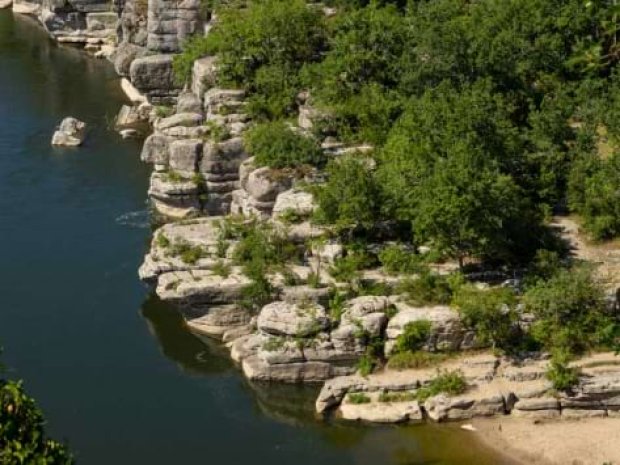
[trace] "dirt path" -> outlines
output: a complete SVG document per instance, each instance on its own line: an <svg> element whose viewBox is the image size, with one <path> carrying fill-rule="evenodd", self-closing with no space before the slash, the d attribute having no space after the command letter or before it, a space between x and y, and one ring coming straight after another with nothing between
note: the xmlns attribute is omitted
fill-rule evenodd
<svg viewBox="0 0 620 465"><path fill-rule="evenodd" d="M596 265L596 273L605 286L610 290L615 290L620 288L620 240L603 243L594 243L586 239L585 235L581 233L578 223L572 217L555 217L552 225L559 228L562 236L571 244L572 250L574 257L583 260L588 261Z"/></svg>

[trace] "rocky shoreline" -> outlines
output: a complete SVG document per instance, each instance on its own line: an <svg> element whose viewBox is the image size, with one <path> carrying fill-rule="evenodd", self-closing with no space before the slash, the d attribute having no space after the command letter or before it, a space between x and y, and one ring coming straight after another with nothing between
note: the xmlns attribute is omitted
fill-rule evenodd
<svg viewBox="0 0 620 465"><path fill-rule="evenodd" d="M113 3L97 0L73 0L61 8L47 0L32 2L12 1L13 11L36 17L58 43L76 45L100 58L110 59L122 80L122 87L132 104L121 108L115 126L123 137L146 137L140 159L154 166L148 194L155 211L167 222L154 233L151 247L139 271L142 280L154 286L158 298L177 306L193 333L222 340L248 380L296 383L324 383L315 405L318 414L371 423L406 423L460 421L480 417L523 417L538 420L620 417L620 358L610 353L593 354L573 363L581 372L579 382L570 395L556 392L545 376L549 360L540 355L517 361L492 355L461 320L457 311L446 305L418 306L396 289L408 277L391 274L378 267L361 272L356 289L326 271L344 254L330 227L314 225L309 219L317 204L308 186L322 181L318 171L274 170L258 164L243 142L243 134L251 125L244 91L214 87L217 65L214 56L195 61L191 81L184 88L174 79L173 58L184 38L210 28L200 16L198 2L149 1L147 7L135 0ZM446 360L427 368L398 371L389 368L363 377L359 372L360 363L378 341L382 355L389 356L409 324L430 321L430 331L423 345L426 352L445 354ZM247 290L255 281L239 263L243 239L251 231L260 231L270 241L290 245L292 259L265 276L270 301L260 305L248 300ZM465 392L454 397L442 393L423 398L418 394L437 376L438 369L461 372L467 384ZM298 95L299 118L291 131L307 134L320 116L307 94ZM353 152L366 153L372 146L351 146L325 137L320 146L327 158ZM456 264L434 264L434 271L441 275L456 268ZM523 311L518 324L527 325L532 317Z"/></svg>

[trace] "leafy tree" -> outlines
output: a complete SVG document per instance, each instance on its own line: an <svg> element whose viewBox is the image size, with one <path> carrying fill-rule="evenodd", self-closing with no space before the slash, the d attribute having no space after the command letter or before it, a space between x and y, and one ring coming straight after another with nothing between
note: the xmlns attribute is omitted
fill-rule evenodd
<svg viewBox="0 0 620 465"><path fill-rule="evenodd" d="M0 463L8 465L70 465L74 463L72 456L65 446L47 437L44 430L45 423L42 412L36 405L35 401L24 392L23 383L0 378Z"/></svg>
<svg viewBox="0 0 620 465"><path fill-rule="evenodd" d="M368 164L368 160L354 155L332 160L328 163L326 171L328 178L326 184L317 188L317 197L319 208L317 215L319 220L335 224L340 230L350 230L356 227L371 228L378 218L378 197L379 188L375 180L374 175Z"/></svg>
<svg viewBox="0 0 620 465"><path fill-rule="evenodd" d="M249 3L247 8L228 8L220 10L217 25L204 40L207 53L216 54L218 58L218 79L223 86L243 86L253 95L250 107L254 109L255 116L275 118L288 114L293 108L294 98L298 88L298 72L303 65L318 60L326 39L326 32L322 13L319 8L309 8L304 0L262 0Z"/></svg>
<svg viewBox="0 0 620 465"><path fill-rule="evenodd" d="M491 257L496 259L513 260L519 257L517 251L522 242L529 238L523 227L536 225L521 192L510 177L499 173L497 169L483 160L481 154L473 154L463 147L456 146L450 158L438 161L429 177L420 181L414 219L414 229L416 237L420 240L430 240L436 248L457 259L462 267L467 256Z"/></svg>

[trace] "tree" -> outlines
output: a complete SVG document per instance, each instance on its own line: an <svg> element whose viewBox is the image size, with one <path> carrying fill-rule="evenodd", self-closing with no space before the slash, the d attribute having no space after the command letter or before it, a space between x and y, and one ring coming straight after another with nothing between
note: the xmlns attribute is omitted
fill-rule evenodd
<svg viewBox="0 0 620 465"><path fill-rule="evenodd" d="M511 261L518 258L515 253L528 238L524 233L524 225L536 226L523 195L510 176L502 174L479 153L472 153L470 149L459 144L455 147L449 158L437 160L431 174L420 181L413 220L415 237L421 242L430 241L437 249L458 260L461 268L466 257L473 256Z"/></svg>
<svg viewBox="0 0 620 465"><path fill-rule="evenodd" d="M65 446L47 437L44 430L45 421L42 413L36 405L34 400L25 393L21 382L0 379L0 462L4 465L71 465L75 462Z"/></svg>
<svg viewBox="0 0 620 465"><path fill-rule="evenodd" d="M316 190L319 207L317 214L320 220L335 224L340 230L351 230L356 227L371 228L378 218L378 209L379 191L372 172L368 165L368 160L361 155L352 155L337 159L331 160L328 164L326 169L328 178L327 182Z"/></svg>

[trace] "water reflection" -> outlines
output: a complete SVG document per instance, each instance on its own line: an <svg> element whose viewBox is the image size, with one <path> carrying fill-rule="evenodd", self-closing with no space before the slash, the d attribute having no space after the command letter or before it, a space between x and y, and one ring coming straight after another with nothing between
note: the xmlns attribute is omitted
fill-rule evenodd
<svg viewBox="0 0 620 465"><path fill-rule="evenodd" d="M152 293L142 305L141 312L147 323L151 335L156 339L163 354L169 359L176 363L183 372L194 375L209 375L226 373L234 370L234 365L228 354L227 349L216 341L199 339L187 330L183 318L175 309L163 302Z"/></svg>

